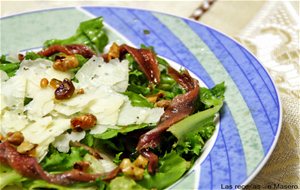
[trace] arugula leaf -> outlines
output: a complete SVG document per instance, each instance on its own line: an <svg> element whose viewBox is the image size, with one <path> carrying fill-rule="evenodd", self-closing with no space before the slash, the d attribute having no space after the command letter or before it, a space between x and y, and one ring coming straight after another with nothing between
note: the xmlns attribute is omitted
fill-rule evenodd
<svg viewBox="0 0 300 190"><path fill-rule="evenodd" d="M158 172L155 173L155 175L151 175L146 171L145 170L144 177L142 180L137 182L139 184L149 189L154 188L158 189L162 189L167 187L172 184L180 178L190 167L190 163L181 157L174 151L172 151L159 160L159 165Z"/></svg>
<svg viewBox="0 0 300 190"><path fill-rule="evenodd" d="M116 154L113 160L114 163L118 165L119 164L120 164L122 160L121 161L121 157L123 153L124 152L120 152Z"/></svg>
<svg viewBox="0 0 300 190"><path fill-rule="evenodd" d="M200 95L200 101L204 104L205 108L206 109L211 107L214 106L221 104L224 101L225 85L223 81L222 83L218 84L210 90L206 88L202 88L201 87L199 97Z"/></svg>
<svg viewBox="0 0 300 190"><path fill-rule="evenodd" d="M25 60L35 60L39 58L43 58L44 57L34 52L26 52L26 53L24 57Z"/></svg>
<svg viewBox="0 0 300 190"><path fill-rule="evenodd" d="M86 133L85 137L80 142L90 147L92 147L94 144L94 138L92 134L88 133Z"/></svg>
<svg viewBox="0 0 300 190"><path fill-rule="evenodd" d="M42 162L41 164L44 169L48 171L65 171L71 169L72 169L73 166L75 162L82 161L84 156L84 155L88 153L88 151L81 147L71 147L71 149L69 153L62 153L58 151L53 147L50 147L49 153L48 154Z"/></svg>
<svg viewBox="0 0 300 190"><path fill-rule="evenodd" d="M104 133L92 135L96 138L101 139L110 139L116 137L119 133L122 134L126 134L130 132L135 130L142 129L148 126L148 124L131 124L133 125L122 126L121 125L119 129L107 129Z"/></svg>
<svg viewBox="0 0 300 190"><path fill-rule="evenodd" d="M0 60L0 64L9 63L11 63L7 61L6 56L7 55L1 55Z"/></svg>
<svg viewBox="0 0 300 190"><path fill-rule="evenodd" d="M108 37L104 31L103 28L103 20L102 16L97 18L93 19L82 22L81 22L74 35L66 39L62 39L62 40L57 39L47 40L44 44L45 48L46 47L56 44L64 45L71 44L84 44L88 46L97 52L103 52L103 48L108 44Z"/></svg>
<svg viewBox="0 0 300 190"><path fill-rule="evenodd" d="M206 141L211 137L215 128L214 123L212 118L210 122L209 122L204 126L199 129L199 131L195 132L189 132L174 145L173 146L177 153L187 160L189 160L193 163L200 155L204 146Z"/></svg>
<svg viewBox="0 0 300 190"><path fill-rule="evenodd" d="M153 104L148 101L143 95L135 93L130 91L126 91L126 92L121 93L125 95L130 99L131 103L132 106L141 107L146 107L153 108Z"/></svg>
<svg viewBox="0 0 300 190"><path fill-rule="evenodd" d="M181 155L186 155L190 154L199 156L203 147L205 142L204 141L199 133L189 133L189 134L185 136L185 139L187 140L182 140L177 143L176 148L176 152L180 154Z"/></svg>
<svg viewBox="0 0 300 190"><path fill-rule="evenodd" d="M117 177L111 181L109 185L108 186L108 190L116 190L120 189L125 190L146 190L146 189L138 184L132 179L128 177L124 176L120 176L122 177Z"/></svg>
<svg viewBox="0 0 300 190"><path fill-rule="evenodd" d="M10 185L18 185L23 181L27 179L23 177L11 168L6 166L2 164L0 164L0 189L3 189L5 186Z"/></svg>
<svg viewBox="0 0 300 190"><path fill-rule="evenodd" d="M23 183L25 188L29 190L39 190L37 189L43 190L41 189L45 190L49 189L50 190L104 190L106 185L104 182L99 181L88 183L76 183L67 187L49 183L43 180L29 180Z"/></svg>
<svg viewBox="0 0 300 190"><path fill-rule="evenodd" d="M4 55L2 55L0 59L0 70L5 71L3 72L7 72L5 73L10 77L14 76L16 72L19 68L20 64L20 62L12 62L8 61L6 56Z"/></svg>
<svg viewBox="0 0 300 190"><path fill-rule="evenodd" d="M167 131L170 131L173 135L177 137L178 140L182 139L187 133L191 133L199 130L203 127L212 122L213 119L215 115L221 108L223 104L222 101L220 104L215 106L215 107L196 113L176 123L170 127Z"/></svg>
<svg viewBox="0 0 300 190"><path fill-rule="evenodd" d="M3 63L1 64L0 65L0 70L2 70L7 73L8 76L10 77L14 76L17 70L19 69L20 63Z"/></svg>
<svg viewBox="0 0 300 190"><path fill-rule="evenodd" d="M127 87L127 91L129 91L133 92L137 94L147 95L150 94L151 90L149 87L142 86L134 84L129 84L128 89Z"/></svg>
<svg viewBox="0 0 300 190"><path fill-rule="evenodd" d="M30 103L33 99L34 98L25 97L24 100L24 106Z"/></svg>

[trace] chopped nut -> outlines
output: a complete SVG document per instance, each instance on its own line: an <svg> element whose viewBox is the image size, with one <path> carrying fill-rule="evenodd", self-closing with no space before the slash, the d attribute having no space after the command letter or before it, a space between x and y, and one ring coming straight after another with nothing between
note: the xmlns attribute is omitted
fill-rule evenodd
<svg viewBox="0 0 300 190"><path fill-rule="evenodd" d="M40 87L42 88L46 88L48 86L49 82L46 78L42 78L40 82Z"/></svg>
<svg viewBox="0 0 300 190"><path fill-rule="evenodd" d="M78 132L83 130L87 130L95 126L97 122L97 118L92 114L86 114L84 115L80 115L82 116L75 117L71 119L71 126L74 131L78 131Z"/></svg>
<svg viewBox="0 0 300 190"><path fill-rule="evenodd" d="M146 97L148 101L152 103L156 103L159 99L163 97L165 95L163 93L159 92L159 93L151 95L150 95Z"/></svg>
<svg viewBox="0 0 300 190"><path fill-rule="evenodd" d="M149 96L146 97L149 102L154 103L157 101L157 96L153 95Z"/></svg>
<svg viewBox="0 0 300 190"><path fill-rule="evenodd" d="M50 86L54 88L55 89L57 89L60 85L60 84L63 82L57 79L53 78L52 80L51 78L50 85Z"/></svg>
<svg viewBox="0 0 300 190"><path fill-rule="evenodd" d="M134 175L132 177L134 178L132 179L139 180L143 179L144 171L144 169L137 167L133 167L133 171Z"/></svg>
<svg viewBox="0 0 300 190"><path fill-rule="evenodd" d="M24 55L19 53L18 56L19 61L23 61L24 59Z"/></svg>
<svg viewBox="0 0 300 190"><path fill-rule="evenodd" d="M77 90L77 94L84 94L84 92L85 94L84 89L81 88Z"/></svg>
<svg viewBox="0 0 300 190"><path fill-rule="evenodd" d="M156 108L157 107L161 107L166 108L171 104L171 100L161 100L155 103Z"/></svg>
<svg viewBox="0 0 300 190"><path fill-rule="evenodd" d="M75 88L72 82L68 79L64 79L64 80L55 91L55 98L58 100L68 99L71 98L75 90Z"/></svg>
<svg viewBox="0 0 300 190"><path fill-rule="evenodd" d="M121 170L125 175L129 176L134 179L137 180L141 180L143 178L144 170L144 169L138 167L131 163L130 159L126 158L124 158L119 166Z"/></svg>
<svg viewBox="0 0 300 190"><path fill-rule="evenodd" d="M53 64L53 68L56 70L63 71L63 72L73 68L76 68L79 64L78 60L77 59L74 55L66 55L64 56L56 56L55 58L55 62Z"/></svg>
<svg viewBox="0 0 300 190"><path fill-rule="evenodd" d="M17 148L17 151L22 154L24 154L28 153L34 149L37 145L35 144L33 144L27 141L23 141Z"/></svg>
<svg viewBox="0 0 300 190"><path fill-rule="evenodd" d="M8 136L7 141L12 144L17 146L21 144L24 140L24 137L22 133L18 131L19 132L9 133Z"/></svg>
<svg viewBox="0 0 300 190"><path fill-rule="evenodd" d="M123 169L127 167L130 167L132 164L129 158L125 158L121 161L120 165L120 169Z"/></svg>
<svg viewBox="0 0 300 190"><path fill-rule="evenodd" d="M144 157L141 155L139 155L135 161L133 163L134 165L140 168L144 168L143 169L147 166L148 162L148 160Z"/></svg>
<svg viewBox="0 0 300 190"><path fill-rule="evenodd" d="M120 50L119 46L115 43L114 42L110 48L108 53L103 55L104 60L107 62L108 62L112 59L119 58L120 54Z"/></svg>
<svg viewBox="0 0 300 190"><path fill-rule="evenodd" d="M131 163L131 166L126 167L121 170L125 175L130 176L134 176L134 167Z"/></svg>

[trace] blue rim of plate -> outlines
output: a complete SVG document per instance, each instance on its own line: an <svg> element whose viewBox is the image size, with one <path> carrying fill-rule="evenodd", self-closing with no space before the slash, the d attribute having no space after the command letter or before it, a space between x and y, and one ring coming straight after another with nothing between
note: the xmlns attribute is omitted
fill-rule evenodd
<svg viewBox="0 0 300 190"><path fill-rule="evenodd" d="M252 53L248 51L236 41L212 28L192 20L172 15L146 10L122 7L85 6L83 7L67 7L42 10L14 15L1 18L1 38L2 43L1 50L5 49L8 42L16 41L16 48L20 48L15 50L38 48L44 40L50 39L49 34L53 38L62 38L64 33L73 32L80 21L99 16L103 16L106 25L111 33L110 37L128 42L138 47L142 44L155 47L155 51L160 55L183 66L191 71L209 87L224 81L227 87L225 95L225 104L220 112L220 124L216 139L212 147L202 160L196 164L181 180L172 185L169 189L220 189L230 185L234 188L241 188L235 185L247 185L262 168L270 156L278 140L281 128L282 110L278 92L268 72ZM3 36L11 29L8 24L19 24L20 20L33 27L26 28L25 26L20 30L8 35ZM25 34L36 32L40 34L27 44L17 41L21 35L24 41L33 39ZM52 33L48 31L54 22L48 22L50 17L54 21L62 21L55 23L59 31ZM66 16L71 16L75 23L63 22ZM6 48L12 50L13 45Z"/></svg>

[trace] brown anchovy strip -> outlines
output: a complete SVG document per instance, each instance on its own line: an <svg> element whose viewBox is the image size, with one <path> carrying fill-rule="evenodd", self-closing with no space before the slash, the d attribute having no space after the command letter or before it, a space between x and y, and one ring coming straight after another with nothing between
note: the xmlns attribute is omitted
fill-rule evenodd
<svg viewBox="0 0 300 190"><path fill-rule="evenodd" d="M181 73L180 73L176 70L173 68L169 66L168 69L168 74L178 83L186 90L189 91L195 88L195 79L192 78L187 70L185 70Z"/></svg>
<svg viewBox="0 0 300 190"><path fill-rule="evenodd" d="M195 103L198 97L199 91L199 86L198 81L192 78L186 70L181 74L174 69L169 67L168 71L171 76L182 86L188 91L184 94L178 95L172 100L170 105L166 109L164 113L161 117L157 127L147 132L141 136L137 145L136 149L144 156L149 159L149 164L148 166L153 168L148 168L149 171L154 171L158 161L153 157L157 156L148 149L150 148L152 149L157 147L160 143L160 138L161 134L167 130L171 126L177 122L183 119L195 111Z"/></svg>
<svg viewBox="0 0 300 190"><path fill-rule="evenodd" d="M146 76L149 81L155 84L159 84L160 80L160 72L158 66L158 64L155 53L152 51L148 49L137 49L132 47L125 44L124 44L120 46L120 54L121 56L126 54L127 52L132 55L136 62L138 63L139 67Z"/></svg>
<svg viewBox="0 0 300 190"><path fill-rule="evenodd" d="M70 44L72 45L67 45L65 46L68 50L74 54L79 54L86 58L90 58L94 55L96 54L88 47L88 46L80 44Z"/></svg>
<svg viewBox="0 0 300 190"><path fill-rule="evenodd" d="M94 181L98 178L108 174L92 174L86 173L82 171L74 169L73 170L58 174L50 174L43 170L43 169L34 157L29 156L25 154L21 154L17 151L15 147L10 144L6 141L0 144L0 164L4 164L9 166L22 175L22 176L35 179L42 179L50 183L61 185L68 185L72 184L76 182L89 182Z"/></svg>
<svg viewBox="0 0 300 190"><path fill-rule="evenodd" d="M144 150L140 151L141 155L148 159L149 163L148 164L148 170L150 174L156 173L155 172L158 165L158 156L149 150L143 149Z"/></svg>
<svg viewBox="0 0 300 190"><path fill-rule="evenodd" d="M91 58L91 57L96 54L88 47L84 45L80 44L73 44L69 45L64 45L66 46L60 45L54 45L50 46L45 49L41 50L38 54L43 56L48 57L57 53L63 53L67 55L79 54L86 58Z"/></svg>

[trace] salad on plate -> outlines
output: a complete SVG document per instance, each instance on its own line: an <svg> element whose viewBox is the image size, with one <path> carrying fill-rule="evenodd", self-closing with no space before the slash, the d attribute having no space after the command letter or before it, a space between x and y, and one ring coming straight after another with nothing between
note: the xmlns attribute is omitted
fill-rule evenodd
<svg viewBox="0 0 300 190"><path fill-rule="evenodd" d="M214 133L216 124L216 115L223 105L225 86L221 83L210 89L199 86L199 82L184 68L176 70L164 59L156 54L154 47L147 47L142 44L140 48L114 42L110 42L104 30L103 17L81 22L74 36L61 40L55 39L46 41L42 50L35 52L30 51L16 55L2 55L0 61L1 86L0 169L0 188L15 187L22 189L112 189L164 189L176 182L192 167L201 154L205 144Z"/></svg>

